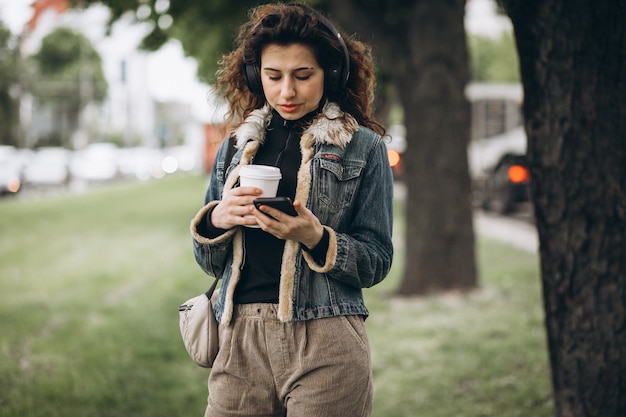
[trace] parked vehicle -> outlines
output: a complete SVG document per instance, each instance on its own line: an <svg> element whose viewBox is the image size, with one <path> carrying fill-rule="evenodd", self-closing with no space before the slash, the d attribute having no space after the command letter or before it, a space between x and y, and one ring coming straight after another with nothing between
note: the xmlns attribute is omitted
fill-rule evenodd
<svg viewBox="0 0 626 417"><path fill-rule="evenodd" d="M80 150L74 152L69 167L71 175L73 180L80 180L90 182L98 182L111 180L117 177L119 173L119 150L117 146L111 143L93 143Z"/></svg>
<svg viewBox="0 0 626 417"><path fill-rule="evenodd" d="M23 164L22 159L17 149L11 146L0 146L0 195L8 195L18 193L22 187L22 172Z"/></svg>
<svg viewBox="0 0 626 417"><path fill-rule="evenodd" d="M483 209L503 214L509 214L517 210L520 204L529 202L529 192L530 174L527 163L526 155L526 134L521 126L502 134L471 141L468 149L470 172L475 185L476 198Z"/></svg>
<svg viewBox="0 0 626 417"><path fill-rule="evenodd" d="M179 146L176 146L163 149L163 154L162 169L168 174L179 172L190 172L199 168L201 163L200 159L198 158L199 152L194 152L194 148L188 145L183 145Z"/></svg>
<svg viewBox="0 0 626 417"><path fill-rule="evenodd" d="M474 195L476 204L486 210L494 211L501 214L509 214L516 211L529 201L529 183L531 179L527 165L526 154L527 139L523 127L523 117L522 112L523 92L520 84L473 83L469 85L466 92L471 104L472 123L471 140L468 149L470 171L474 186Z"/></svg>
<svg viewBox="0 0 626 417"><path fill-rule="evenodd" d="M135 147L131 148L121 148L119 164L120 171L123 176L137 179L143 181L154 179L162 178L165 174L162 166L164 157L162 150L154 148L144 147Z"/></svg>
<svg viewBox="0 0 626 417"><path fill-rule="evenodd" d="M69 165L72 152L64 148L52 147L44 147L34 152L24 169L24 179L25 185L40 186L46 187L67 185L70 177L69 170Z"/></svg>

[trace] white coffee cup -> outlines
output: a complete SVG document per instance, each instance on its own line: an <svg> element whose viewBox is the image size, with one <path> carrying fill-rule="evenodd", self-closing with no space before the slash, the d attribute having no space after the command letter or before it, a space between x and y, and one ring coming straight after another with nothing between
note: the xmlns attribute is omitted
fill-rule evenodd
<svg viewBox="0 0 626 417"><path fill-rule="evenodd" d="M277 192L278 186L282 176L279 168L273 166L259 165L243 165L240 169L240 186L250 186L257 187L263 190L262 194L258 197L275 197ZM255 225L250 227L260 227Z"/></svg>
<svg viewBox="0 0 626 417"><path fill-rule="evenodd" d="M273 166L259 165L242 165L240 171L240 186L252 186L260 188L263 190L261 197L275 197L277 192L278 186L282 176L279 168Z"/></svg>

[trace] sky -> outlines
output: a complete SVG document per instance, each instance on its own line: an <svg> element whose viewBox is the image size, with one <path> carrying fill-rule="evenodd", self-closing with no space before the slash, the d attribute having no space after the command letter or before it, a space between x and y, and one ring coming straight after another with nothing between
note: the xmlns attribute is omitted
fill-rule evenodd
<svg viewBox="0 0 626 417"><path fill-rule="evenodd" d="M32 0L0 0L0 16L2 17L2 21L16 34L20 29L28 20L30 16L30 11L28 7Z"/></svg>

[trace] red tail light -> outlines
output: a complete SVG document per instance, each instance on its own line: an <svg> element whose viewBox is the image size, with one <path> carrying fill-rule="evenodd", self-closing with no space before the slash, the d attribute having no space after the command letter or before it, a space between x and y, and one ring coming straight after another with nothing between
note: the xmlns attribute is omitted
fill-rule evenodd
<svg viewBox="0 0 626 417"><path fill-rule="evenodd" d="M387 150L389 163L391 167L396 167L400 162L401 157L399 152L394 150Z"/></svg>
<svg viewBox="0 0 626 417"><path fill-rule="evenodd" d="M527 168L523 166L519 165L512 165L508 170L508 175L509 181L516 184L525 183L529 182L530 178L530 174Z"/></svg>

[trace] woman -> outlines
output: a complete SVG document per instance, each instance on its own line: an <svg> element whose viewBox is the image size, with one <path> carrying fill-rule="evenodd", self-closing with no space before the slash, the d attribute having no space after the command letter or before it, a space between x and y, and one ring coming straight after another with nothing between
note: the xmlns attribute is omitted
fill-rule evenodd
<svg viewBox="0 0 626 417"><path fill-rule="evenodd" d="M371 359L364 323L368 313L363 301L362 289L379 283L388 273L392 260L392 221L393 181L383 140L384 128L372 118L374 76L369 47L356 40L343 39L331 23L310 7L294 3L263 5L253 9L250 21L241 27L237 48L221 60L216 87L229 102L229 121L242 120L232 134L236 149L230 149L227 139L218 152L203 206L191 223L196 261L207 274L223 279L220 293L214 307L220 326L220 349L209 378L209 398L205 416L370 416L372 404ZM258 188L238 186L239 171L245 164L277 165L282 173L277 195L290 197L298 216L291 216L266 205L255 208L252 201L262 193Z"/></svg>

